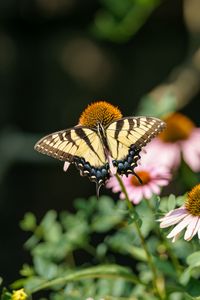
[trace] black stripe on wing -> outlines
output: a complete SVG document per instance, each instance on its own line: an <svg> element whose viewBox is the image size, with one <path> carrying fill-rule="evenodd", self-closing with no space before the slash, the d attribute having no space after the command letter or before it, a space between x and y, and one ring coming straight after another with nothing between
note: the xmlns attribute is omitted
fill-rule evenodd
<svg viewBox="0 0 200 300"><path fill-rule="evenodd" d="M146 117L140 116L142 117L126 117L113 122L107 126L106 131L110 132L114 131L114 137L117 141L118 140L120 135L121 135L125 136L131 140L131 135L133 139L133 143L137 148L141 148L145 146L148 142L162 131L165 129L166 125L163 121L157 118L151 117ZM131 147L131 142L130 145Z"/></svg>
<svg viewBox="0 0 200 300"><path fill-rule="evenodd" d="M86 176L92 181L97 183L98 187L105 183L105 182L110 176L109 169L109 165L104 158L102 162L102 151L101 153L101 158L99 154L95 149L95 148L103 151L102 145L99 137L96 131L88 128L78 126L73 128L61 131L56 132L46 136L37 142L34 149L40 152L63 161L67 161L75 165L79 171L81 176ZM87 153L80 153L80 148L87 152L92 151L87 161ZM96 166L89 162L93 156L93 162L98 162ZM70 152L73 146L75 148L72 155ZM100 142L99 146L94 143L93 145L93 141Z"/></svg>
<svg viewBox="0 0 200 300"><path fill-rule="evenodd" d="M140 158L140 154L141 148L145 146L154 137L162 131L165 127L165 123L157 118L145 117L126 117L128 118L123 118L108 125L106 130L108 142L110 146L110 150L111 154L117 153L115 158L115 155L113 155L114 160L113 163L117 168L117 173L126 175L131 174L135 174L134 169L137 165L137 163ZM117 151L113 148L117 148ZM113 146L117 145L116 147ZM110 138L110 144L109 142Z"/></svg>
<svg viewBox="0 0 200 300"><path fill-rule="evenodd" d="M84 140L84 141L87 145L96 155L99 159L100 161L101 159L99 156L99 155L97 151L96 152L89 138L89 135L86 135L84 131L84 128L86 127L77 127L76 129L76 133L79 137L80 139Z"/></svg>

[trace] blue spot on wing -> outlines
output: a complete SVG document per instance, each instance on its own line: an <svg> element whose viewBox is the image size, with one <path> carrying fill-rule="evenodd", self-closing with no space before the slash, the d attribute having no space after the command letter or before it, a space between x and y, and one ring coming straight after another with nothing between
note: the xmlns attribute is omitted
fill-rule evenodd
<svg viewBox="0 0 200 300"><path fill-rule="evenodd" d="M136 146L132 146L129 151L128 155L122 160L114 160L113 163L117 168L117 173L121 175L125 174L127 176L130 174L135 174L134 169L137 165L137 162L140 158L140 154L141 149L138 149L134 147Z"/></svg>
<svg viewBox="0 0 200 300"><path fill-rule="evenodd" d="M105 184L106 180L108 180L110 178L109 167L108 163L105 164L100 167L96 168L98 167L91 166L89 162L86 162L84 158L79 158L81 157L74 156L74 163L77 168L80 172L80 175L83 176L87 176L92 182L96 182L98 186Z"/></svg>

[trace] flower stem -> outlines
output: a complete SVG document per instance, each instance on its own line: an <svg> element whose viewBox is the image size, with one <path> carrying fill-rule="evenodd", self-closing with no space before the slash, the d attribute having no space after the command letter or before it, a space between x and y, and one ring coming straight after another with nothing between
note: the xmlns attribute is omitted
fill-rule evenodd
<svg viewBox="0 0 200 300"><path fill-rule="evenodd" d="M162 236L161 233L157 227L153 229L155 230L155 232L163 242L163 243L166 248L168 252L169 257L170 257L175 269L178 276L181 274L181 270L182 268L180 264L178 259L177 258L174 254L168 241L165 237L166 236ZM151 204L149 200L146 200L147 205L152 212L154 215L155 213L154 206Z"/></svg>
<svg viewBox="0 0 200 300"><path fill-rule="evenodd" d="M92 267L86 269L75 271L62 277L56 278L48 281L44 281L43 283L38 286L34 287L30 289L29 293L32 294L44 289L49 289L55 286L61 285L65 285L70 282L75 281L83 280L86 279L103 278L107 278L116 279L121 278L125 280L126 281L131 282L137 285L138 284L143 284L136 276L124 268L116 265L104 265L100 266Z"/></svg>
<svg viewBox="0 0 200 300"><path fill-rule="evenodd" d="M135 218L136 212L134 206L132 205L125 187L123 182L121 178L117 173L116 176L115 174L116 178L117 179L122 191L123 192L125 196L125 200L129 210L130 214L131 217L133 221L138 234L142 245L144 250L146 254L147 260L152 273L152 282L155 292L158 297L158 299L164 299L163 295L161 295L157 284L158 279L157 274L156 268L153 261L152 257L149 251L143 235L137 220Z"/></svg>

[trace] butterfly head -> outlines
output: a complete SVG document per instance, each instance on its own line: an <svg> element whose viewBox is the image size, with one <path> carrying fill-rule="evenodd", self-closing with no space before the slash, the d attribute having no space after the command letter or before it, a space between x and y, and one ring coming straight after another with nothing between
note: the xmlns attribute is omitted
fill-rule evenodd
<svg viewBox="0 0 200 300"><path fill-rule="evenodd" d="M119 109L111 104L107 102L103 101L99 101L91 104L84 110L80 117L79 121L79 125L85 126L91 128L95 128L99 127L99 123L100 124L104 127L110 124L111 122L116 121L121 118L122 118L122 115Z"/></svg>

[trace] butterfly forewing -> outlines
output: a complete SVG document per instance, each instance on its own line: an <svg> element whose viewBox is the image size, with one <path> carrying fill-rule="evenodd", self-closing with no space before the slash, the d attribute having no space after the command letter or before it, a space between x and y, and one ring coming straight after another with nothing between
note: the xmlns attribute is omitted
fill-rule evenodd
<svg viewBox="0 0 200 300"><path fill-rule="evenodd" d="M111 155L114 159L114 163L118 168L118 173L123 174L134 173L134 169L137 165L137 161L140 157L139 153L140 153L142 147L143 147L155 136L165 128L165 123L160 120L156 118L148 117L127 117L111 123L106 129L106 136L108 145Z"/></svg>
<svg viewBox="0 0 200 300"><path fill-rule="evenodd" d="M99 136L98 135L95 130L90 129L86 127L77 126L71 129L60 131L49 135L40 140L35 146L36 150L42 153L53 157L63 161L67 161L71 163L74 163L82 175L87 176L92 180L100 184L106 180L109 176L108 166L104 152L103 146Z"/></svg>

